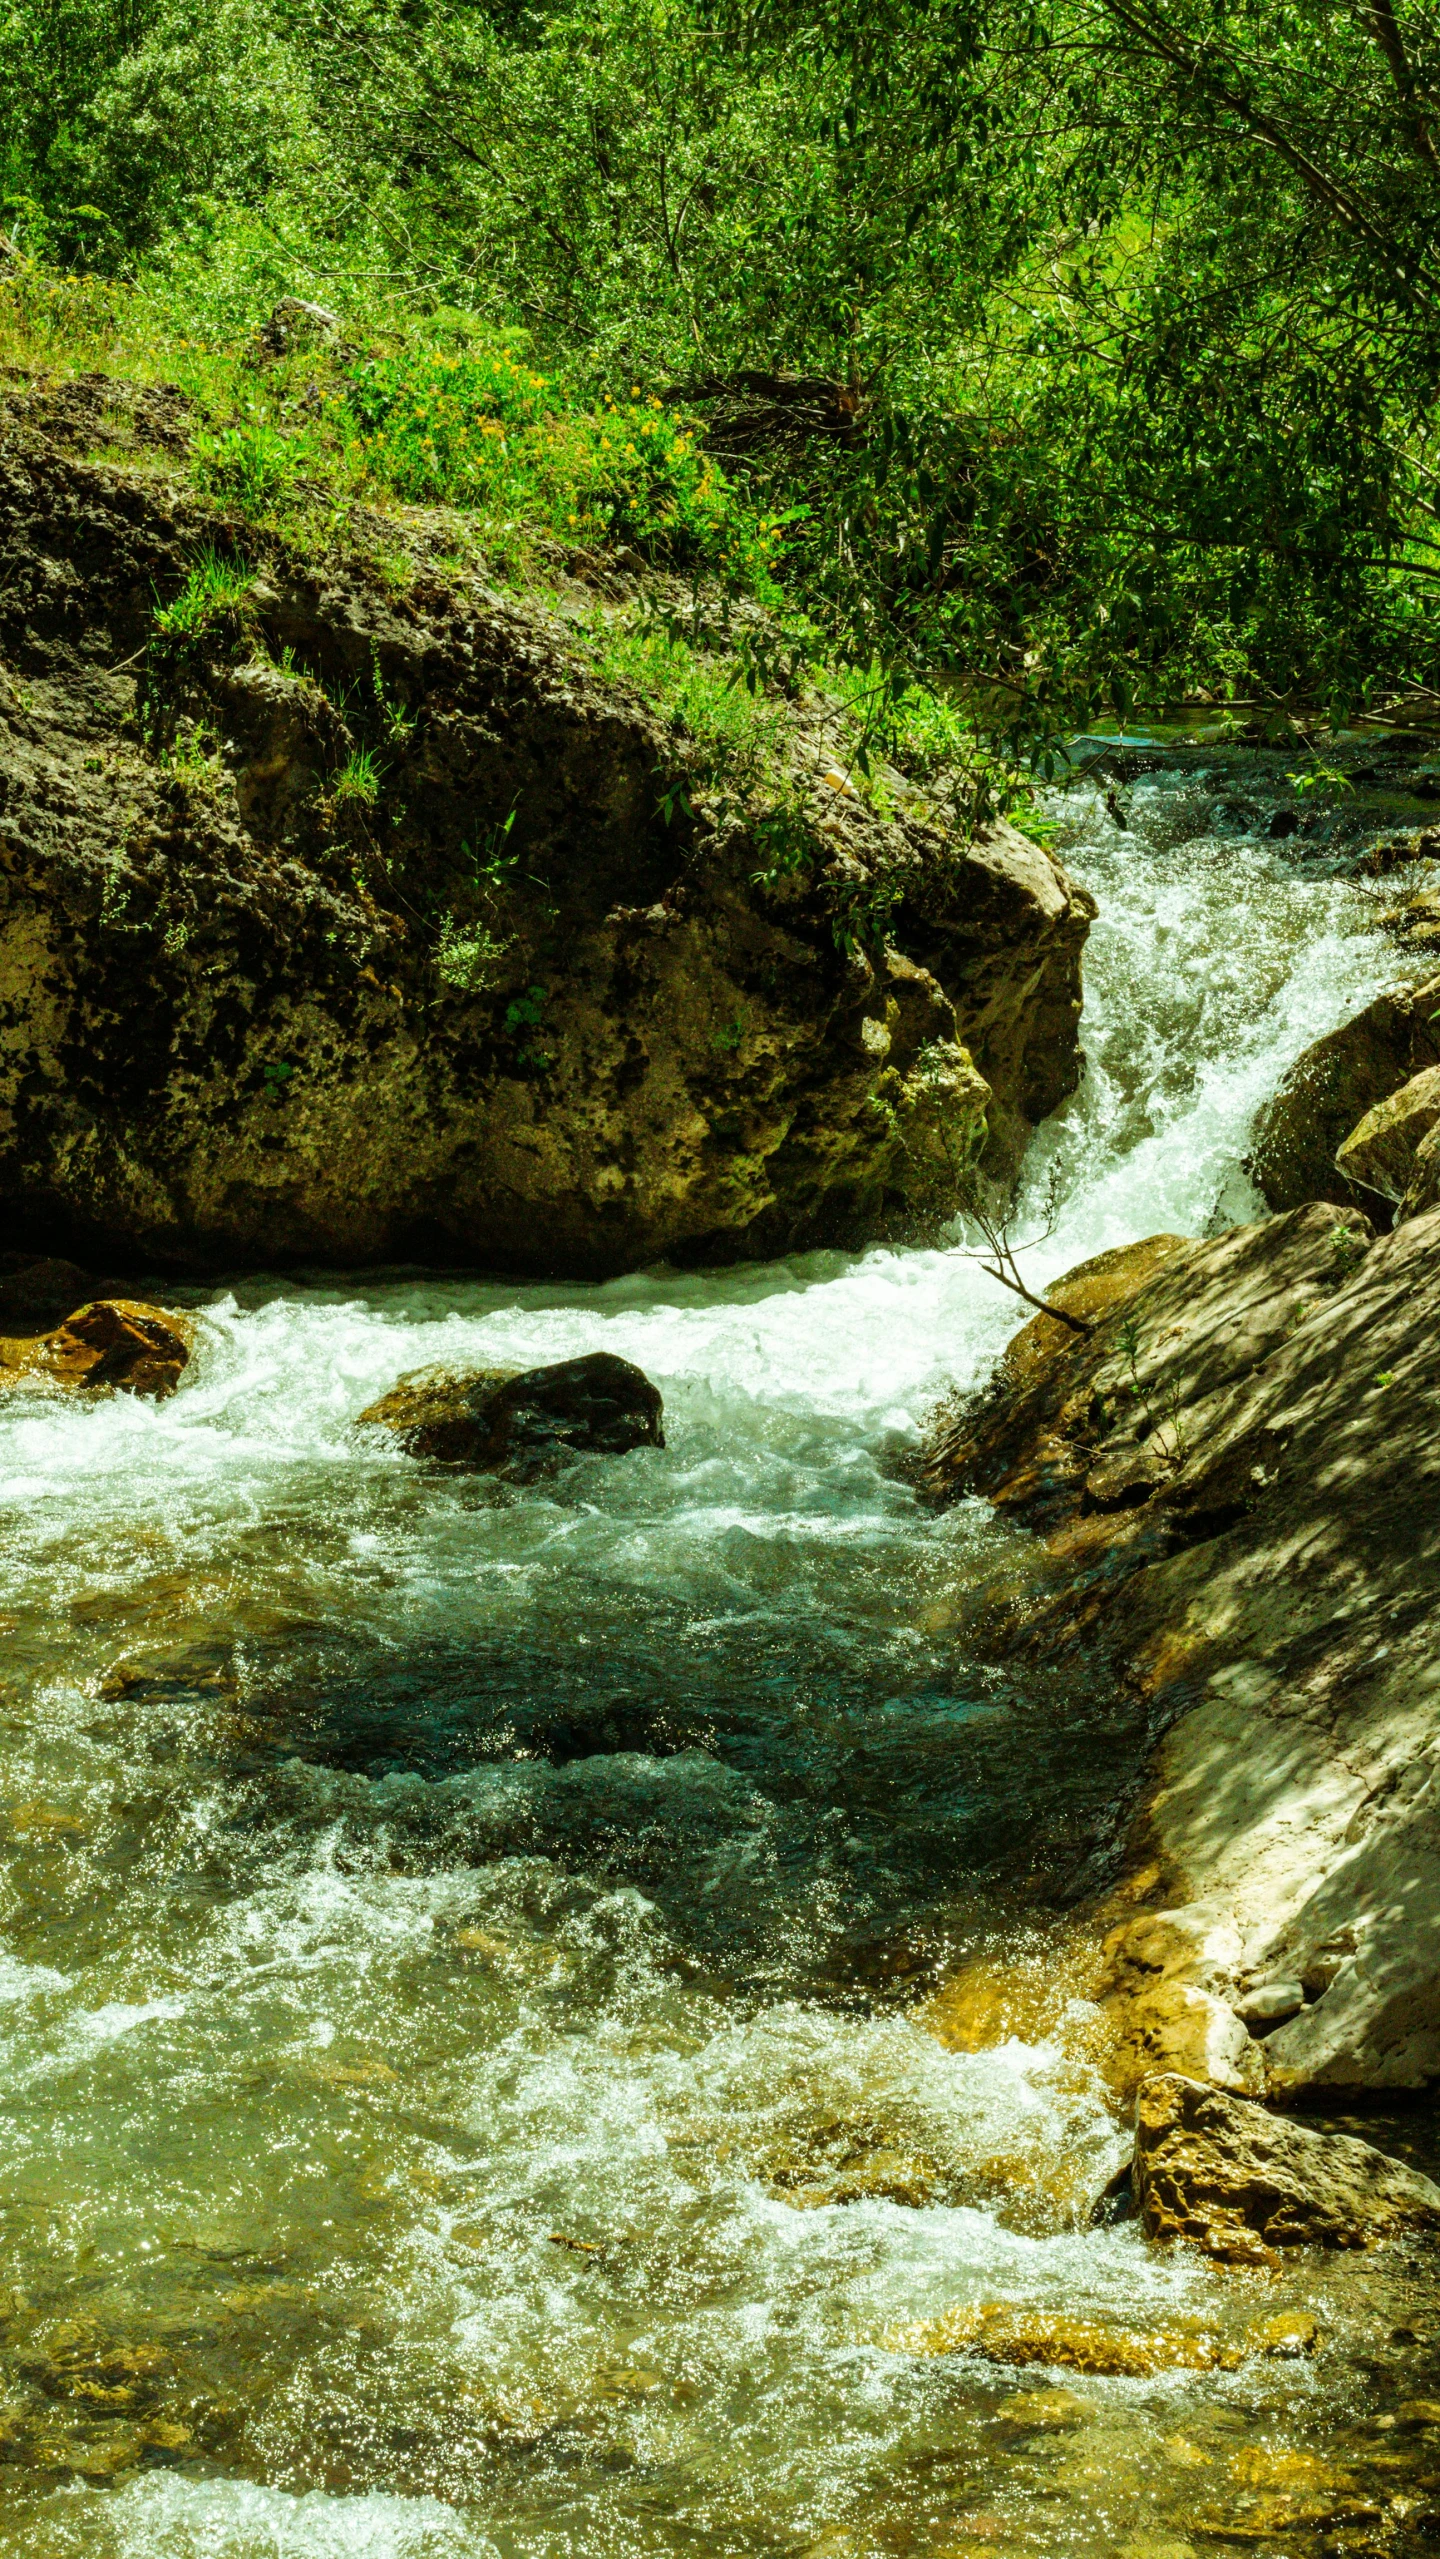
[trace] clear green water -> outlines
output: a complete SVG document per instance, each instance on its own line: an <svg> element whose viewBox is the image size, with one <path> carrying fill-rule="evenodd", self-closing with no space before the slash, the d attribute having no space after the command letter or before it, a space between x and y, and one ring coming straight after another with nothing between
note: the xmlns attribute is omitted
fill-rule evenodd
<svg viewBox="0 0 1440 2559"><path fill-rule="evenodd" d="M1401 2252L1300 2266L1278 2283L1149 2254L1132 2225L1087 2226L1122 2141L1100 2083L1056 2045L954 2056L925 2032L912 1996L949 1949L1026 1940L1025 1899L1097 1873L1138 1748L1124 1704L1078 1681L1013 1680L966 1654L957 1600L1017 1556L979 1509L925 1517L892 1469L944 1383L982 1377L1014 1317L959 1252L880 1253L564 1289L375 1277L210 1291L191 1379L166 1407L7 1404L0 1420L1 2022L0 2551L123 2559L656 2559L663 2553L1167 2554L1262 2540L1309 2552L1423 2549L1440 2436L1414 2405L1440 2396L1434 2260ZM1367 889L1298 879L1272 845L1211 832L1204 786L1159 776L1135 789L1125 838L1090 795L1064 802L1074 862L1102 900L1089 966L1086 1088L1036 1147L1033 1179L1064 1198L1039 1273L1156 1227L1195 1230L1254 1207L1239 1167L1250 1118L1293 1054L1394 972ZM352 1416L401 1372L433 1359L538 1360L604 1344L641 1361L666 1393L668 1444L522 1494L431 1474L355 1435ZM894 2326L981 2299L1147 2328L1199 2322L1228 2338L1288 2307L1318 2314L1327 2338L1315 2359L1136 2383L900 2353Z"/></svg>

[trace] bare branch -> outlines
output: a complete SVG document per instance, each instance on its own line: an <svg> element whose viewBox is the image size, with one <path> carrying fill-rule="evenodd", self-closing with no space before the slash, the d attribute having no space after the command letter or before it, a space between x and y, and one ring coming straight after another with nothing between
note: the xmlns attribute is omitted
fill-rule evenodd
<svg viewBox="0 0 1440 2559"><path fill-rule="evenodd" d="M1029 1287L1019 1269L1016 1246L1011 1241L1008 1217L987 1205L976 1182L971 1181L961 1199L965 1213L980 1230L985 1240L985 1249L968 1251L965 1256L978 1264L986 1274L1044 1315L1050 1316L1081 1337L1088 1337L1095 1327L1086 1319L1050 1302ZM1046 1241L1044 1233L1032 1242Z"/></svg>

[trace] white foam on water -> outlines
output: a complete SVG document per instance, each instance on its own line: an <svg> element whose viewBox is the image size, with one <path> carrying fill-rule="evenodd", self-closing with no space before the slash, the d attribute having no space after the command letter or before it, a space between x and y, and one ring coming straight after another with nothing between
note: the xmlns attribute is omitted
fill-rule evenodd
<svg viewBox="0 0 1440 2559"><path fill-rule="evenodd" d="M277 2317L318 2319L260 2432L285 2478L333 2436L377 2492L295 2494L248 2480L150 2475L54 2509L52 2545L143 2559L537 2559L768 2548L779 2518L795 2544L928 2425L958 2424L959 2385L886 2345L894 2326L992 2297L1131 2324L1207 2315L1230 2279L1082 2220L1115 2157L1116 2129L1101 2080L1047 2042L952 2054L903 2015L848 2015L800 1998L745 2002L676 1953L675 1877L697 1913L784 1910L788 1867L810 1861L815 1924L842 1927L853 1899L862 1741L880 1747L934 1592L980 1527L964 1514L928 1523L883 1465L947 1382L978 1380L1024 1312L957 1248L809 1255L767 1269L644 1273L599 1287L362 1277L214 1291L184 1389L163 1406L7 1399L0 1411L0 1482L9 1505L3 1599L44 1630L35 1714L15 1738L11 1796L60 1807L58 1827L26 1835L44 1873L0 1960L3 2078L31 2231L74 2231L118 2283L153 2256L203 2309L213 2265L280 2267ZM1265 844L1186 833L1180 798L1161 783L1136 788L1127 836L1085 792L1056 803L1078 834L1070 857L1101 903L1087 961L1086 1082L1036 1142L1020 1219L1037 1284L1111 1244L1258 1212L1240 1168L1253 1115L1298 1052L1396 973L1364 889L1298 878ZM777 1629L842 1642L831 1684L877 1680L870 1733L841 1730L817 1680L796 1803L699 1746L505 1758L448 1773L292 1763L253 1798L230 1772L232 1696L209 1653L361 1625L378 1664L448 1635L563 1638L600 1691L629 1681L628 1630L653 1609L682 1693L714 1647L761 1686ZM432 1363L529 1364L602 1347L635 1359L665 1391L667 1443L520 1497L427 1474L353 1421L402 1372ZM825 2175L880 2151L975 2172L922 2210L880 2192L827 2202ZM482 2449L453 2460L455 2507L400 2490L386 2423L419 2442L436 2408ZM517 2504L530 2439L563 2446L539 2504ZM68 1923L64 1860L95 1853L91 1898ZM1117 2547L1066 2507L1056 2548ZM1080 2204L1013 2210L1071 2176ZM619 1839L640 1882L616 1883L603 1862ZM1179 2400L1205 2386L1187 2374L1150 2385ZM984 1686L944 1710L983 1721ZM105 1685L117 1655L141 1685ZM1090 2381L1118 2406L1135 2385Z"/></svg>
<svg viewBox="0 0 1440 2559"><path fill-rule="evenodd" d="M294 2495L246 2481L191 2481L160 2475L126 2483L114 2496L113 2548L119 2559L493 2559L494 2544L437 2501L377 2495L348 2498L317 2493ZM102 2524L95 2499L89 2499L92 2529Z"/></svg>

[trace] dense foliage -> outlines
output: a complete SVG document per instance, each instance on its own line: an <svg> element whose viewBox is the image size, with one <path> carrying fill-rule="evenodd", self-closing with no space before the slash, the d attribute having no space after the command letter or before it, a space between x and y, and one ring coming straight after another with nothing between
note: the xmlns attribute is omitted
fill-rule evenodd
<svg viewBox="0 0 1440 2559"><path fill-rule="evenodd" d="M889 671L947 668L981 724L1038 737L1095 714L1199 698L1311 713L1440 683L1432 407L1440 377L1440 8L1361 0L561 0L220 0L0 0L0 215L22 257L131 282L162 328L239 342L284 291L326 300L365 350L344 391L350 429L400 496L492 499L769 595L772 570L837 652Z"/></svg>

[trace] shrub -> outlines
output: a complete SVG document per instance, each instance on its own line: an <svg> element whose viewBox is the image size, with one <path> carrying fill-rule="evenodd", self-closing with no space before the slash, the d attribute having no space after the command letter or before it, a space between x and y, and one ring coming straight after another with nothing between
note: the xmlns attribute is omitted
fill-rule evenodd
<svg viewBox="0 0 1440 2559"><path fill-rule="evenodd" d="M404 500L496 509L543 525L566 539L629 545L652 560L738 572L748 584L765 583L782 538L780 524L758 525L718 465L703 451L692 421L651 395L584 409L569 404L561 386L500 347L450 354L420 347L368 362L349 375L345 396L364 468Z"/></svg>

